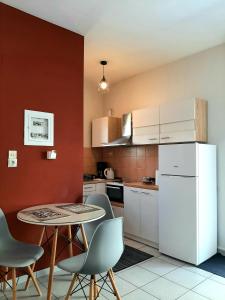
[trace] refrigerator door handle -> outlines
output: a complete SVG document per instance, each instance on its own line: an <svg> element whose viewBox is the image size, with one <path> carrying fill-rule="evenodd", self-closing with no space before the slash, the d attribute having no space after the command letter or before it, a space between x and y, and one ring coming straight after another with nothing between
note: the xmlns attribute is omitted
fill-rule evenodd
<svg viewBox="0 0 225 300"><path fill-rule="evenodd" d="M172 177L177 178L175 177L189 178L195 178L196 176L181 175L177 175L165 174L160 174L161 176Z"/></svg>

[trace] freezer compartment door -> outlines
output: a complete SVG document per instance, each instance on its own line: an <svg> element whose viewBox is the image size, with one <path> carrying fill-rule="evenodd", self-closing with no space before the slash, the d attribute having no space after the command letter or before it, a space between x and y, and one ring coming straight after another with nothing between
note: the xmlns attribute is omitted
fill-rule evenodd
<svg viewBox="0 0 225 300"><path fill-rule="evenodd" d="M196 161L196 154L197 144L195 143L191 143L189 144L184 144L164 145L160 145L159 148L159 173L162 174L176 175L193 176L198 176L197 174Z"/></svg>
<svg viewBox="0 0 225 300"><path fill-rule="evenodd" d="M193 177L164 176L160 176L159 180L160 184L159 195L159 251L173 257L190 263L197 264L197 208L196 199L197 179Z"/></svg>

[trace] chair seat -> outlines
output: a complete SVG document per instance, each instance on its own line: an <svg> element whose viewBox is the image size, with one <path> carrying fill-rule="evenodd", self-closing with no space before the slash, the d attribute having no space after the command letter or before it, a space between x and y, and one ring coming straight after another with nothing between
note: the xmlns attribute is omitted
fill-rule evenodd
<svg viewBox="0 0 225 300"><path fill-rule="evenodd" d="M73 273L79 273L83 266L87 255L87 253L86 252L79 255L66 259L63 260L58 263L58 267L68 272Z"/></svg>
<svg viewBox="0 0 225 300"><path fill-rule="evenodd" d="M13 268L17 268L26 267L31 265L35 262L43 255L44 251L42 247L32 244L24 243L15 240L3 245L0 245L0 266L8 267Z"/></svg>

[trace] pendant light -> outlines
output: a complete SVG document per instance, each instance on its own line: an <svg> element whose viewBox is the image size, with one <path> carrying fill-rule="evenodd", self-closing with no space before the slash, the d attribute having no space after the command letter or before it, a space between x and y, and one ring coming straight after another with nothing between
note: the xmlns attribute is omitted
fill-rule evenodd
<svg viewBox="0 0 225 300"><path fill-rule="evenodd" d="M103 76L100 82L99 81L98 90L103 93L104 93L108 91L109 89L109 85L105 78L104 69L104 68L107 64L107 61L103 60L104 61L100 61L101 66L102 64L103 72Z"/></svg>

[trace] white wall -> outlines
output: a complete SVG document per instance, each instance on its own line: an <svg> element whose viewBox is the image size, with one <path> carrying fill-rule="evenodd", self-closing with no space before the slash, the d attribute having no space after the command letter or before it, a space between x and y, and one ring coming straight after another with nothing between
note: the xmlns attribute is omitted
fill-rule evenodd
<svg viewBox="0 0 225 300"><path fill-rule="evenodd" d="M209 142L218 145L218 216L219 220L218 224L219 230L219 248L225 250L225 44L200 53L131 78L120 82L110 88L110 92L104 96L104 111L106 115L109 108L112 108L115 115L119 117L122 113L143 107L168 101L187 99L188 97L198 96L208 100L209 120L208 119L209 138Z"/></svg>
<svg viewBox="0 0 225 300"><path fill-rule="evenodd" d="M103 99L102 95L98 93L97 87L96 85L86 79L84 79L84 147L91 147L91 123L92 119L97 118L103 116Z"/></svg>

